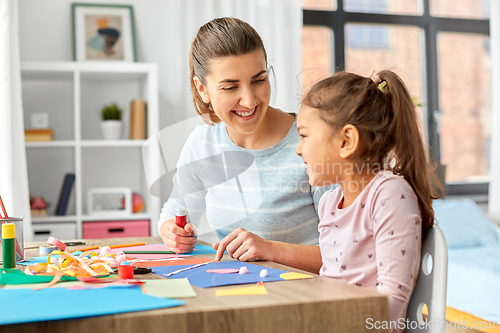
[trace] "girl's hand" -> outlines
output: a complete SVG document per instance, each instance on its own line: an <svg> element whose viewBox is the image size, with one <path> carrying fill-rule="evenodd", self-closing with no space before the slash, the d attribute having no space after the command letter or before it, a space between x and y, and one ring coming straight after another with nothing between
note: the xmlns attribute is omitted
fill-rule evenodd
<svg viewBox="0 0 500 333"><path fill-rule="evenodd" d="M218 243L215 243L211 246L217 251L215 260L220 260L222 257L225 249L231 257L240 261L259 260L266 260L273 261L272 242L264 239L242 228L238 228L232 232Z"/></svg>
<svg viewBox="0 0 500 333"><path fill-rule="evenodd" d="M160 236L169 251L172 251L178 254L181 253L187 253L191 252L194 248L196 243L196 229L193 224L187 223L183 229L176 225L174 218L163 222L160 228Z"/></svg>

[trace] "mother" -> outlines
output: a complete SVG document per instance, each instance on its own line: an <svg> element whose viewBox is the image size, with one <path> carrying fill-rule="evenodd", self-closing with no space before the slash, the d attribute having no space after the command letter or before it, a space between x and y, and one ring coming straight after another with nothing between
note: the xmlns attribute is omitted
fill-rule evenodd
<svg viewBox="0 0 500 333"><path fill-rule="evenodd" d="M220 240L212 246L217 250L216 259L220 260L225 249L231 257L241 261L256 260L269 260L317 273L322 264L318 246L318 219L316 207L324 188L310 188L305 166L295 151L300 139L297 133L295 114L283 112L269 105L271 92L266 52L259 34L248 24L238 19L225 17L212 20L201 27L192 43L189 55L190 63L192 95L197 112L212 125L199 125L190 135L180 155L173 193L164 205L158 222L162 239L168 249L180 254L192 251L196 241L196 230L194 226L205 218ZM177 226L174 219L175 209L179 205L187 206L189 223L183 228ZM250 168L242 167L241 157L250 156ZM222 174L225 178L217 181L207 179L211 173L216 180ZM231 155L236 163L231 165Z"/></svg>

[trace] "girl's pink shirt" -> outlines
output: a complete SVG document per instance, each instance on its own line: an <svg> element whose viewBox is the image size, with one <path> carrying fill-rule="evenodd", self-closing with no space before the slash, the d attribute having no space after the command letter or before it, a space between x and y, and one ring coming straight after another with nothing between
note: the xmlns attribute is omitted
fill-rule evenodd
<svg viewBox="0 0 500 333"><path fill-rule="evenodd" d="M377 174L367 185L351 205L342 209L338 208L344 196L340 187L324 193L320 200L318 211L320 222L318 228L320 233L319 240L323 264L319 275L335 278L354 285L375 289L388 296L390 321L392 321L393 332L400 332L406 317L407 305L415 284L419 269L421 246L421 217L417 197L410 185L402 177L395 175L390 171L384 171Z"/></svg>

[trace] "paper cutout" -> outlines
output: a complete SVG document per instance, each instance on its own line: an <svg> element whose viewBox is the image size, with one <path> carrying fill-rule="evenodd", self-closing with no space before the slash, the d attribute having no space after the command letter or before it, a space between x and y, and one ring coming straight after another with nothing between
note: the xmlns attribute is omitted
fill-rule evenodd
<svg viewBox="0 0 500 333"><path fill-rule="evenodd" d="M261 278L259 275L263 267L245 262L235 261L228 261L226 262L214 262L198 267L193 268L183 272L180 272L170 277L174 279L187 277L192 285L204 288L229 285L234 285L252 283L256 283L262 281L266 282L271 281L284 281L279 275L283 273L287 273L287 271L270 268L266 268L268 271L268 276ZM245 274L222 274L206 273L207 269L238 269L243 266L246 266L249 272ZM153 267L152 271L156 274L167 277L169 273L188 267L183 265L179 266Z"/></svg>
<svg viewBox="0 0 500 333"><path fill-rule="evenodd" d="M0 314L0 325L66 319L138 311L149 310L182 305L186 303L181 300L170 299L154 297L143 294L140 287L135 286L128 288L108 288L77 290L68 290L60 288L49 288L34 292L29 289L0 289ZM53 306L40 306L47 303L47 299L53 304L64 304L64 306L58 306L56 310ZM96 300L113 300L109 302L102 302Z"/></svg>
<svg viewBox="0 0 500 333"><path fill-rule="evenodd" d="M265 284L261 284L257 285L248 287L243 287L227 289L222 289L216 290L215 295L218 296L232 296L253 295L266 295L268 294L267 290L264 285Z"/></svg>
<svg viewBox="0 0 500 333"><path fill-rule="evenodd" d="M212 260L208 258L189 258L191 259L172 260L168 260L150 261L133 263L134 266L139 267L156 267L160 266L187 265L191 265L208 262Z"/></svg>
<svg viewBox="0 0 500 333"><path fill-rule="evenodd" d="M210 269L206 271L209 273L226 274L239 273L239 269Z"/></svg>
<svg viewBox="0 0 500 333"><path fill-rule="evenodd" d="M295 272L289 272L281 274L280 273L280 277L284 280L291 280L302 279L313 278L314 276L312 275Z"/></svg>
<svg viewBox="0 0 500 333"><path fill-rule="evenodd" d="M164 279L146 280L144 286L147 294L153 296L157 297L172 298L187 298L194 297L198 296L190 284L187 278L183 278L181 279Z"/></svg>
<svg viewBox="0 0 500 333"><path fill-rule="evenodd" d="M52 275L27 275L23 272L19 270L15 269L0 269L0 285L10 285L40 283L47 283L53 280L54 276ZM74 277L68 276L65 275L61 277L61 281L73 281L78 280Z"/></svg>

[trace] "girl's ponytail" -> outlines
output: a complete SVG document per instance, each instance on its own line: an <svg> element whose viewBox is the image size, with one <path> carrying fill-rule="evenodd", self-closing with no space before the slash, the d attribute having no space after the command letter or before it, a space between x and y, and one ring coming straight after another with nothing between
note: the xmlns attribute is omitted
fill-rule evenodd
<svg viewBox="0 0 500 333"><path fill-rule="evenodd" d="M432 200L441 197L443 190L436 174L431 168L429 161L432 158L426 152L422 136L422 132L419 126L418 116L415 105L404 83L393 71L384 70L373 76L372 79L379 89L388 96L387 102L391 104L390 107L393 113L393 118L388 127L388 136L393 137L393 146L389 158L394 172L403 176L406 181L411 185L419 200L419 204L422 217L423 229L424 238L428 229L434 224L434 212L432 206ZM434 193L437 189L439 193Z"/></svg>

